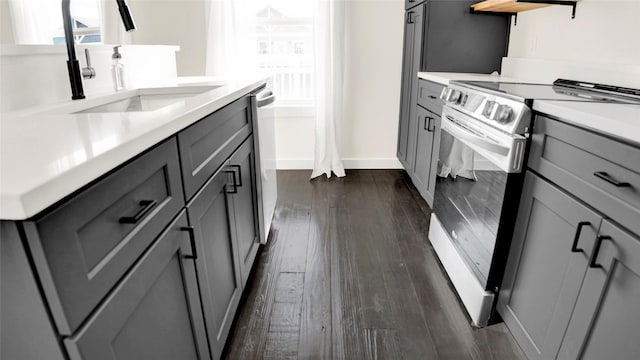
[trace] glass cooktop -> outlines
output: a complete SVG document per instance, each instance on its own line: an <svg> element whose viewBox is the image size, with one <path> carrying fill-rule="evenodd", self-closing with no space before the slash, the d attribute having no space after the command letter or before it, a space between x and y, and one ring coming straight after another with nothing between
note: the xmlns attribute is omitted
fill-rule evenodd
<svg viewBox="0 0 640 360"><path fill-rule="evenodd" d="M488 92L505 94L512 97L516 97L523 101L532 100L547 100L607 102L616 103L629 103L636 104L640 103L640 90L587 83L564 80L557 80L554 85L546 84L513 83L503 82L477 81L459 81L458 83L475 88L479 90L488 90Z"/></svg>

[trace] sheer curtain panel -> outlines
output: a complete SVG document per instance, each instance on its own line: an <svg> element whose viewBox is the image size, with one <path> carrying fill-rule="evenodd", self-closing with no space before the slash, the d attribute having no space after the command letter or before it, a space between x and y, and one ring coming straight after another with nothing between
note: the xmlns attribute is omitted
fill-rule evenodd
<svg viewBox="0 0 640 360"><path fill-rule="evenodd" d="M332 173L339 177L344 177L345 173L338 147L339 132L343 117L343 91L344 26L345 0L313 0L315 12L315 68L316 82L315 117L315 143L314 166L311 179L324 174L330 179Z"/></svg>

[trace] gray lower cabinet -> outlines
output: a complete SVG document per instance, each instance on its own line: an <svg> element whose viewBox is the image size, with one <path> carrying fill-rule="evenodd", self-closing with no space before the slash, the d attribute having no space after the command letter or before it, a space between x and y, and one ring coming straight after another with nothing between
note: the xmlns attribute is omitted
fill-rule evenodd
<svg viewBox="0 0 640 360"><path fill-rule="evenodd" d="M437 164L437 158L439 147L441 120L440 116L417 105L417 114L416 118L417 128L415 159L414 165L410 174L414 184L427 203L432 207L435 187L435 179Z"/></svg>
<svg viewBox="0 0 640 360"><path fill-rule="evenodd" d="M420 53L423 33L422 30L424 15L424 5L421 5L405 13L405 23L403 53L403 63L401 93L400 118L399 123L397 157L406 169L410 169L413 165L413 151L415 148L415 121L411 120L415 117L415 96L418 81L417 76L420 64Z"/></svg>
<svg viewBox="0 0 640 360"><path fill-rule="evenodd" d="M198 257L196 264L203 308L212 358L216 359L220 358L228 334L242 293L242 283L238 258L238 250L236 240L236 222L234 205L231 196L236 190L237 179L234 172L226 161L221 168L204 186L187 207L190 223L194 229Z"/></svg>
<svg viewBox="0 0 640 360"><path fill-rule="evenodd" d="M525 354L530 359L555 359L558 353L582 284L602 218L595 212L559 189L531 172L527 172L513 238L497 307L505 322Z"/></svg>
<svg viewBox="0 0 640 360"><path fill-rule="evenodd" d="M593 256L588 270L561 349L559 359L590 359L594 360L605 359L637 359L640 353L640 336L638 330L640 319L640 238L629 233L605 219L600 230L598 250Z"/></svg>
<svg viewBox="0 0 640 360"><path fill-rule="evenodd" d="M247 281L258 249L260 244L258 219L257 194L255 184L256 177L255 156L253 145L253 138L249 137L237 151L233 154L229 160L229 167L231 168L236 179L235 188L230 197L233 204L236 231L235 236L238 252L238 260L243 288Z"/></svg>
<svg viewBox="0 0 640 360"><path fill-rule="evenodd" d="M498 311L529 359L637 359L640 352L640 337L636 328L640 318L640 243L638 219L640 213L638 189L640 182L640 148L574 126L548 116L538 115L535 119L527 173L504 279L498 302Z"/></svg>
<svg viewBox="0 0 640 360"><path fill-rule="evenodd" d="M76 335L63 339L71 360L90 359L94 360L181 359L209 359L209 355L194 265L192 258L193 253L189 233L185 230L188 223L184 212L170 225L83 326Z"/></svg>

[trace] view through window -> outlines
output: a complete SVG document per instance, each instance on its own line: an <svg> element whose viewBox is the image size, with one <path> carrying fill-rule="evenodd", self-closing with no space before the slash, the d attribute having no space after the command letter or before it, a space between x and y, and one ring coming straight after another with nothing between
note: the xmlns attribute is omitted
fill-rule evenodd
<svg viewBox="0 0 640 360"><path fill-rule="evenodd" d="M254 7L256 11L254 35L256 40L256 54L259 67L268 74L272 76L274 90L278 97L280 105L312 106L314 97L314 62L313 9L311 0L254 0Z"/></svg>
<svg viewBox="0 0 640 360"><path fill-rule="evenodd" d="M48 0L10 0L9 4L15 31L16 43L21 44L65 44L61 5L60 1ZM101 9L100 0L72 0L71 5L71 14L73 21L73 26L76 43L102 43L101 28Z"/></svg>

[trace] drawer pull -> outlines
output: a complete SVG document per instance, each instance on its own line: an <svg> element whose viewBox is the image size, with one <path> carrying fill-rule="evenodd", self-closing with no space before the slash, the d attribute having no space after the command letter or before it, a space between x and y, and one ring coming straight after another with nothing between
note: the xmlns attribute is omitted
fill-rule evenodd
<svg viewBox="0 0 640 360"><path fill-rule="evenodd" d="M238 186L239 188L237 176L238 178L238 170L237 172L235 166L230 166L228 167L233 167L233 169L225 169L224 172L230 174L228 173L233 174L233 183L229 185L228 183L227 188L226 192L230 194L235 194L239 191L237 191ZM228 189L231 188L231 190Z"/></svg>
<svg viewBox="0 0 640 360"><path fill-rule="evenodd" d="M613 239L609 236L603 235L601 235L597 237L596 243L592 257L590 264L591 269L592 268L602 268L602 265L598 264L596 262L601 246L603 240L609 240Z"/></svg>
<svg viewBox="0 0 640 360"><path fill-rule="evenodd" d="M133 217L121 217L119 220L120 223L127 224L136 224L150 212L157 204L157 200L143 200L138 203L142 207Z"/></svg>
<svg viewBox="0 0 640 360"><path fill-rule="evenodd" d="M237 187L241 187L243 186L242 181L242 170L240 165L231 165L229 166L233 168L238 171L237 172L238 177L237 180ZM235 176L236 172L234 170L234 184L236 180Z"/></svg>
<svg viewBox="0 0 640 360"><path fill-rule="evenodd" d="M631 187L631 184L627 182L620 182L611 177L607 172L595 172L594 175L599 178L617 187Z"/></svg>
<svg viewBox="0 0 640 360"><path fill-rule="evenodd" d="M584 221L583 222L579 222L572 246L571 248L571 252L576 253L583 252L584 254L584 250L577 247L578 243L581 233L583 227L586 226L590 225L590 222Z"/></svg>
<svg viewBox="0 0 640 360"><path fill-rule="evenodd" d="M180 231L187 231L189 235L192 252L192 255L185 255L183 258L196 260L198 258L195 239L195 228L192 226L184 226L186 227L181 227Z"/></svg>
<svg viewBox="0 0 640 360"><path fill-rule="evenodd" d="M427 97L433 100L437 99L437 97L432 95L430 95Z"/></svg>

